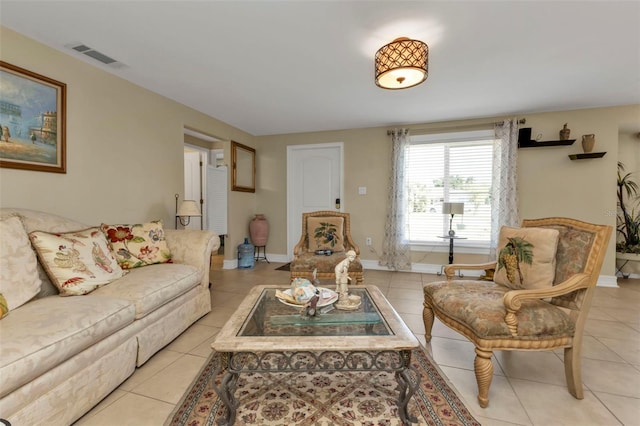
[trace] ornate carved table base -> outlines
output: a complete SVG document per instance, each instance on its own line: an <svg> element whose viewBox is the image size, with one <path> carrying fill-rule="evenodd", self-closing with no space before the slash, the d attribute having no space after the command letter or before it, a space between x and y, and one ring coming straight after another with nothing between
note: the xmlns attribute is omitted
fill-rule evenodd
<svg viewBox="0 0 640 426"><path fill-rule="evenodd" d="M245 372L295 372L318 371L383 371L394 372L398 385L399 395L397 401L399 409L399 416L403 424L417 423L417 418L409 415L407 407L409 401L419 386L420 376L414 371L415 383L412 379L409 370L414 370L410 364L411 358L411 350L385 351L351 351L347 352L335 351L314 352L308 351L254 353L250 352L227 352L222 354L223 359L214 377L227 368L219 389L214 383L213 387L227 409L227 416L219 421L220 425L234 425L236 414L239 403L234 396L237 385L239 374Z"/></svg>

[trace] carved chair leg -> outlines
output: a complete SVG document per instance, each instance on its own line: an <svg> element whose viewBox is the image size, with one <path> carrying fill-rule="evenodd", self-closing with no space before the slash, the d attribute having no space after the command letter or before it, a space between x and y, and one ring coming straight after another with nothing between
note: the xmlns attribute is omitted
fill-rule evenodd
<svg viewBox="0 0 640 426"><path fill-rule="evenodd" d="M432 309L425 301L423 304L424 308L423 309L423 320L425 331L425 338L426 342L430 342L432 337L432 329L434 321L434 314Z"/></svg>
<svg viewBox="0 0 640 426"><path fill-rule="evenodd" d="M476 355L474 363L474 367L478 389L478 398L479 404L482 408L486 408L489 404L488 393L492 381L493 371L493 366L491 358L492 356L492 351L484 351L477 348L475 349Z"/></svg>
<svg viewBox="0 0 640 426"><path fill-rule="evenodd" d="M569 393L577 399L582 399L584 398L581 374L581 358L580 349L573 347L569 347L564 349L564 357L565 375Z"/></svg>

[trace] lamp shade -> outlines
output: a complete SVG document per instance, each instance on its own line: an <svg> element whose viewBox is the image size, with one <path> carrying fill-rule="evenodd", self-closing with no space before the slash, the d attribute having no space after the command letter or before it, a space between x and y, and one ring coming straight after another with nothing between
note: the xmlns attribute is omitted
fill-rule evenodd
<svg viewBox="0 0 640 426"><path fill-rule="evenodd" d="M459 214L463 214L464 212L464 203L455 203L445 202L444 204L443 202L442 213L445 214L453 214L451 215Z"/></svg>
<svg viewBox="0 0 640 426"><path fill-rule="evenodd" d="M183 200L180 205L177 211L176 216L184 217L189 216L201 216L200 210L195 200Z"/></svg>
<svg viewBox="0 0 640 426"><path fill-rule="evenodd" d="M382 47L376 52L375 59L375 84L382 88L395 90L412 87L425 81L428 75L428 47L424 42L410 39L405 37L401 37Z"/></svg>

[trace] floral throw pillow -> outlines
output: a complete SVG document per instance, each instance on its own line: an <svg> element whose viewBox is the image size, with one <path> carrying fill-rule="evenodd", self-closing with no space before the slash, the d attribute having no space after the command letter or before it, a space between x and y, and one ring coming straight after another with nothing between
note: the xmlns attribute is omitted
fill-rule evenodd
<svg viewBox="0 0 640 426"><path fill-rule="evenodd" d="M335 252L345 251L343 237L344 233L343 228L345 220L341 217L329 217L311 217L307 218L307 227L309 246L309 251L313 252L317 250L331 250Z"/></svg>
<svg viewBox="0 0 640 426"><path fill-rule="evenodd" d="M172 255L166 241L162 221L152 221L147 223L129 225L125 224L113 225L102 224L101 228L106 236L112 251L116 258L120 266L124 269L131 269L154 264L171 262Z"/></svg>
<svg viewBox="0 0 640 426"><path fill-rule="evenodd" d="M543 228L520 228L502 227L499 235L497 253L497 265L494 275L494 282L515 289L531 289L551 287L554 281L556 264L556 254L559 236L559 231L555 229Z"/></svg>
<svg viewBox="0 0 640 426"><path fill-rule="evenodd" d="M98 227L88 229L65 233L51 233L39 231L30 232L29 236L41 262L52 282L59 290L61 296L85 295L97 288L123 276L124 272L120 267L109 249L105 236Z"/></svg>

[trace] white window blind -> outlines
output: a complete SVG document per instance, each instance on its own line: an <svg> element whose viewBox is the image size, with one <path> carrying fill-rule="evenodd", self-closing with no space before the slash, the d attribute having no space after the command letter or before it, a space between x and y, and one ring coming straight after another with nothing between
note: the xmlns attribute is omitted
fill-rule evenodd
<svg viewBox="0 0 640 426"><path fill-rule="evenodd" d="M457 236L466 237L465 244L484 246L489 244L491 225L491 198L493 149L494 141L493 131L470 132L412 136L406 159L406 185L408 205L407 222L407 238L413 244L441 242L447 241L437 237L448 235L450 215L441 213L443 202L464 202L464 215L454 215L453 228Z"/></svg>

